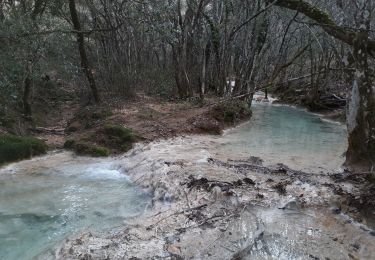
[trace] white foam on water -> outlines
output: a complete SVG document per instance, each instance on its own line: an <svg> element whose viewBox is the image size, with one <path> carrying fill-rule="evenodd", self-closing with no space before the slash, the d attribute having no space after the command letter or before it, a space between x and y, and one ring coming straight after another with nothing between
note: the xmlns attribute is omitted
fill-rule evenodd
<svg viewBox="0 0 375 260"><path fill-rule="evenodd" d="M93 231L98 231L122 225L124 219L140 214L144 211L149 200L147 196L131 184L129 177L122 173L116 158L109 158L101 159L75 156L70 153L56 153L10 165L0 170L0 259L30 259L65 238L86 229Z"/></svg>

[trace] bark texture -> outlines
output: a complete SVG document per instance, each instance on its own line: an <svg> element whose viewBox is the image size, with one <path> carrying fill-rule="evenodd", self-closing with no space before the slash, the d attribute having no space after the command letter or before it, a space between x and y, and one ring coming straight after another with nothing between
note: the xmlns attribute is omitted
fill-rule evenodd
<svg viewBox="0 0 375 260"><path fill-rule="evenodd" d="M92 71L90 67L87 55L85 48L84 39L84 33L82 32L80 23L78 15L76 8L75 0L69 0L69 7L72 21L74 29L76 32L76 34L78 46L81 62L81 66L86 76L91 90L96 103L100 102L99 92L98 91Z"/></svg>

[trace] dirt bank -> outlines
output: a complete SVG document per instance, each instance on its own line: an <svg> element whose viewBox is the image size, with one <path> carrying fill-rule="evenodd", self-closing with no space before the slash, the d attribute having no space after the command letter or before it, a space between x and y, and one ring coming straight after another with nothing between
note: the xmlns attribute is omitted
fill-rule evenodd
<svg viewBox="0 0 375 260"><path fill-rule="evenodd" d="M132 142L146 142L178 136L186 134L220 134L223 129L234 126L250 118L251 112L246 102L237 100L227 100L215 98L207 98L203 103L199 100L177 101L168 101L152 98L148 96L139 95L136 99L119 102L112 104L107 103L100 106L87 106L79 109L76 106L70 117L63 116L58 124L58 127L35 127L32 132L37 137L46 141L51 147L62 148L67 140L84 141L85 145L106 146L111 154L118 154L128 150L122 150L107 144L115 142L109 142L103 134L103 130L109 126L119 126L130 130L135 137ZM130 143L127 148L132 148Z"/></svg>

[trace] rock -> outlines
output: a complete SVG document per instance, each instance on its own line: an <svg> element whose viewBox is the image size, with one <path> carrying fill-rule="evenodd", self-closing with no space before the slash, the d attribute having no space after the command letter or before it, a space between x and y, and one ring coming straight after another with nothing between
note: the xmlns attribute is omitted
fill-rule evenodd
<svg viewBox="0 0 375 260"><path fill-rule="evenodd" d="M263 163L263 159L262 159L259 157L253 156L249 156L251 157L247 160L250 164L251 163L255 165L262 165Z"/></svg>
<svg viewBox="0 0 375 260"><path fill-rule="evenodd" d="M278 173L285 174L287 173L288 167L285 165L281 163L278 163L276 166L275 172L276 171Z"/></svg>
<svg viewBox="0 0 375 260"><path fill-rule="evenodd" d="M208 179L206 178L195 179L191 174L189 177L190 181L187 184L187 188L191 189L191 188L195 187L199 189L199 188L208 190L207 189L209 188Z"/></svg>
<svg viewBox="0 0 375 260"><path fill-rule="evenodd" d="M219 199L221 197L222 191L220 187L216 186L211 190L211 191L215 200Z"/></svg>
<svg viewBox="0 0 375 260"><path fill-rule="evenodd" d="M233 182L233 185L236 186L242 186L243 184L242 180L239 179L239 180Z"/></svg>
<svg viewBox="0 0 375 260"><path fill-rule="evenodd" d="M332 213L335 214L340 214L341 213L341 209L337 207L332 207L334 208L331 208Z"/></svg>
<svg viewBox="0 0 375 260"><path fill-rule="evenodd" d="M180 240L179 236L175 235L171 235L173 236L169 236L164 239L168 242L167 243L171 244L177 242L181 241Z"/></svg>
<svg viewBox="0 0 375 260"><path fill-rule="evenodd" d="M255 185L255 182L251 179L246 177L246 178L243 179L243 182L249 185Z"/></svg>
<svg viewBox="0 0 375 260"><path fill-rule="evenodd" d="M348 256L352 259L359 260L359 258L350 253L348 253Z"/></svg>
<svg viewBox="0 0 375 260"><path fill-rule="evenodd" d="M286 182L280 182L276 184L271 187L273 188L281 195L285 195L286 193L286 186L290 183Z"/></svg>
<svg viewBox="0 0 375 260"><path fill-rule="evenodd" d="M300 201L296 198L292 198L280 207L279 208L279 209L283 209L283 210L287 209L292 210L296 210L300 208Z"/></svg>
<svg viewBox="0 0 375 260"><path fill-rule="evenodd" d="M350 245L352 246L351 247L356 251L358 251L361 247L359 244L355 243Z"/></svg>
<svg viewBox="0 0 375 260"><path fill-rule="evenodd" d="M168 252L175 255L179 255L181 252L181 250L179 246L175 245L169 245L167 249Z"/></svg>

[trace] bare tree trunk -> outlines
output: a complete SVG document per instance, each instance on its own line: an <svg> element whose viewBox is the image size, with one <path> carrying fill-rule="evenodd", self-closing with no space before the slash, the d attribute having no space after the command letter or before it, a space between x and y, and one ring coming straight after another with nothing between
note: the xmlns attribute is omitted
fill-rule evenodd
<svg viewBox="0 0 375 260"><path fill-rule="evenodd" d="M163 67L161 68L166 69L167 67L167 52L166 47L163 43L162 49L163 57Z"/></svg>
<svg viewBox="0 0 375 260"><path fill-rule="evenodd" d="M202 77L200 91L200 97L203 101L204 98L204 95L206 87L206 62L207 64L206 59L206 50L204 50L203 59L202 73Z"/></svg>
<svg viewBox="0 0 375 260"><path fill-rule="evenodd" d="M363 32L358 32L354 45L354 55L356 66L356 72L354 75L354 79L352 89L350 94L347 118L348 133L349 133L348 139L347 164L354 164L364 162L369 162L373 164L375 161L375 100L375 94L372 85L374 79L371 71L368 65L367 40L367 33Z"/></svg>
<svg viewBox="0 0 375 260"><path fill-rule="evenodd" d="M183 65L181 65L181 60L179 56L180 51L178 47L172 46L172 55L174 66L174 74L178 92L179 97L182 98L186 98L188 95L186 80L186 78L184 74Z"/></svg>
<svg viewBox="0 0 375 260"><path fill-rule="evenodd" d="M31 98L32 100L32 89L31 70L31 64L27 64L26 72L26 76L24 80L23 99L23 108L24 114L27 119L31 119L32 117Z"/></svg>
<svg viewBox="0 0 375 260"><path fill-rule="evenodd" d="M200 97L203 101L205 95L207 78L207 65L209 61L210 57L210 51L211 45L210 40L206 45L203 50L203 62L202 73L202 77L200 89Z"/></svg>
<svg viewBox="0 0 375 260"><path fill-rule="evenodd" d="M35 57L38 55L36 51L31 50L30 58L25 62L27 62L26 67L26 76L24 80L24 84L22 101L23 103L23 110L24 114L27 119L32 120L32 94L33 90L32 71L33 63L35 63ZM32 24L37 30L38 26L38 25L36 21L37 16L43 13L43 7L46 1L42 0L36 0L34 6L33 10L30 17L32 22ZM2 11L2 4L3 4L2 0L0 0L0 8Z"/></svg>
<svg viewBox="0 0 375 260"><path fill-rule="evenodd" d="M89 64L85 48L84 41L84 35L82 31L81 32L81 27L75 4L75 0L69 0L69 7L74 29L76 32L77 42L81 60L81 66L87 78L91 90L96 103L100 103L100 99L98 90L95 81L92 71Z"/></svg>

